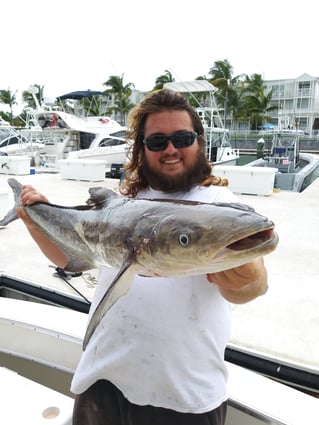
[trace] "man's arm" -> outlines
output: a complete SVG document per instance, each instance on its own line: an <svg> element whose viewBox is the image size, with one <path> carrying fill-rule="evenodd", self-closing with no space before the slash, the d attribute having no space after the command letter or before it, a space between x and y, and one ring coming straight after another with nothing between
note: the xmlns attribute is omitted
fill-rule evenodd
<svg viewBox="0 0 319 425"><path fill-rule="evenodd" d="M252 300L261 295L265 294L268 288L267 281L267 271L265 267L263 258L261 257L251 262L235 268L216 273L208 274L207 277L209 281L217 285L223 297L232 303L237 304L245 303Z"/></svg>
<svg viewBox="0 0 319 425"><path fill-rule="evenodd" d="M22 219L32 237L46 257L52 261L56 265L63 268L67 265L67 259L63 252L58 249L45 235L41 230L30 218L26 213L22 205L30 205L37 201L42 202L48 202L47 198L43 195L36 191L33 187L29 185L22 186L23 187L20 199L20 202L22 206L17 208L16 210L18 217Z"/></svg>

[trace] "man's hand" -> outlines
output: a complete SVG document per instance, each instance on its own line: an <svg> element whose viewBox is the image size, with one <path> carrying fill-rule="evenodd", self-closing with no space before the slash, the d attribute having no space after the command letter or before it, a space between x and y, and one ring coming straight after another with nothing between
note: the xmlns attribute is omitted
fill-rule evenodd
<svg viewBox="0 0 319 425"><path fill-rule="evenodd" d="M38 192L35 188L30 185L24 185L22 189L22 190L20 198L20 203L21 207L16 208L16 212L19 218L21 218L29 230L33 229L38 226L36 226L36 225L30 218L26 213L23 208L23 206L27 206L31 205L36 202L48 202L48 200L45 196Z"/></svg>
<svg viewBox="0 0 319 425"><path fill-rule="evenodd" d="M208 274L207 279L218 286L221 293L227 300L233 303L245 303L265 293L268 287L267 284L267 272L265 268L263 258L259 258L251 262L235 268L215 273Z"/></svg>
<svg viewBox="0 0 319 425"><path fill-rule="evenodd" d="M30 185L24 185L22 189L21 195L20 198L20 204L23 205L31 205L36 202L49 202L47 198L42 194L40 193L34 188Z"/></svg>

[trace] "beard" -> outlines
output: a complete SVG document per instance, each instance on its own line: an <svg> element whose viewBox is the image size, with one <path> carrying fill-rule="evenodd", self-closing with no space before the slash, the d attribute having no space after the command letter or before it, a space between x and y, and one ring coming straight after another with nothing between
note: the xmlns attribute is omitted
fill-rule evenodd
<svg viewBox="0 0 319 425"><path fill-rule="evenodd" d="M154 171L150 168L145 156L143 159L141 170L149 185L155 189L170 193L183 191L187 191L204 180L207 176L208 163L205 154L199 149L193 163L188 169L179 174L173 176L167 175L165 173Z"/></svg>

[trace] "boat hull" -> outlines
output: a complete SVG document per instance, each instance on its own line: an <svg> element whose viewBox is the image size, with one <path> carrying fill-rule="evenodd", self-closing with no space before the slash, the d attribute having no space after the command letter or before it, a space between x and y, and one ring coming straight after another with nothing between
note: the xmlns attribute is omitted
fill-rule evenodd
<svg viewBox="0 0 319 425"><path fill-rule="evenodd" d="M81 354L82 340L85 330L87 317L85 313L50 305L28 301L0 297L0 327L1 331L0 358L2 366L15 372L24 378L24 386L32 380L42 385L36 389L44 394L48 392L48 387L68 397L72 395L68 389L77 364ZM317 416L319 405L319 400L254 372L227 362L229 373L229 395L226 425L258 425L262 424L301 425L308 423ZM34 407L33 392L29 394L24 392L23 401L30 411L23 413L27 416L32 414ZM4 388L14 384L15 374L6 373L6 385L2 379L3 401L5 396L12 398L11 393L6 393ZM15 413L11 413L9 419L6 408L1 410L0 415L1 423L9 423ZM64 403L64 417L72 418L72 403L67 403L62 399ZM64 425L70 421L58 422ZM20 400L15 400L18 405Z"/></svg>
<svg viewBox="0 0 319 425"><path fill-rule="evenodd" d="M311 178L314 173L319 169L319 156L314 154L300 153L300 162L302 166L293 172L283 172L279 170L278 171L275 176L274 184L274 188L287 191L298 192L302 192L307 185L307 183ZM275 162L267 161L262 158L256 160L248 163L243 166L271 168L278 166Z"/></svg>

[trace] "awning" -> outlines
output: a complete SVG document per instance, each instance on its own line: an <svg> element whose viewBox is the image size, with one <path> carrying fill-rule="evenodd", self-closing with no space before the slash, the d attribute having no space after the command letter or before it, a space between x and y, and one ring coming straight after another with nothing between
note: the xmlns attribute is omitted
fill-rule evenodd
<svg viewBox="0 0 319 425"><path fill-rule="evenodd" d="M68 99L79 100L86 97L95 96L106 96L111 97L109 93L97 91L89 90L85 90L87 91L76 91L65 94L61 96L57 97L57 101Z"/></svg>

